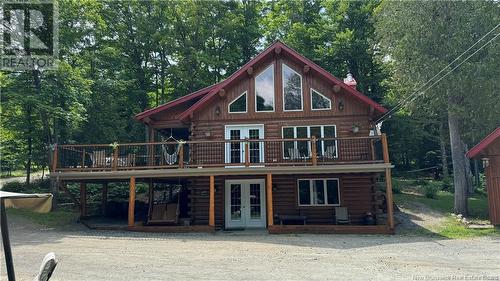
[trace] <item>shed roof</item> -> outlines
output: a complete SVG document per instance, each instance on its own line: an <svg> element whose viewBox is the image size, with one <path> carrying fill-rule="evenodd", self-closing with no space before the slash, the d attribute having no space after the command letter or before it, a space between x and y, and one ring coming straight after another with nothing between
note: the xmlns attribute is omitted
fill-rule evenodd
<svg viewBox="0 0 500 281"><path fill-rule="evenodd" d="M467 152L466 156L470 158L475 158L481 155L484 150L486 149L496 140L500 138L500 127L497 127L497 128L482 140L476 145Z"/></svg>

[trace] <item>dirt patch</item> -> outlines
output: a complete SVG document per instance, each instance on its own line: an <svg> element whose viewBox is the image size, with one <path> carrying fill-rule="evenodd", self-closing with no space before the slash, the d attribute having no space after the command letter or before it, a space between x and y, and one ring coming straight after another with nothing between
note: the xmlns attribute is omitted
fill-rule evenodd
<svg viewBox="0 0 500 281"><path fill-rule="evenodd" d="M409 233L413 231L421 232L424 231L429 231L432 229L434 229L445 222L446 218L446 214L444 213L430 208L426 205L422 203L416 202L406 202L403 204L399 204L398 207L400 211L395 213L395 219L397 227L396 230L397 233Z"/></svg>
<svg viewBox="0 0 500 281"><path fill-rule="evenodd" d="M44 255L48 252L54 251L60 262L53 276L53 280L191 280L323 280L327 279L346 280L413 280L417 276L431 276L437 278L449 276L500 276L500 270L497 263L500 239L488 238L461 240L444 239L439 237L395 235L270 235L263 232L218 232L214 234L162 234L88 230L77 224L64 229L45 229L13 217L10 221L15 266L18 280L32 280Z"/></svg>

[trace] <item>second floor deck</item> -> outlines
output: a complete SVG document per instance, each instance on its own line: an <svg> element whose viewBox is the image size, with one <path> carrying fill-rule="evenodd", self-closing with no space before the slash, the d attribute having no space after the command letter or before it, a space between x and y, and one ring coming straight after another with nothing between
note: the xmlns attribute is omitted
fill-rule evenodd
<svg viewBox="0 0 500 281"><path fill-rule="evenodd" d="M281 171L303 169L332 167L349 166L351 170L377 164L385 164L389 162L386 136L336 138L254 139L188 141L176 141L141 143L108 144L56 145L53 156L52 172L61 175L69 173L75 174L103 172L108 175L114 174L128 174L132 171L143 173L148 170L177 171L194 175L214 171L224 170L232 173L244 171L262 171L277 169Z"/></svg>

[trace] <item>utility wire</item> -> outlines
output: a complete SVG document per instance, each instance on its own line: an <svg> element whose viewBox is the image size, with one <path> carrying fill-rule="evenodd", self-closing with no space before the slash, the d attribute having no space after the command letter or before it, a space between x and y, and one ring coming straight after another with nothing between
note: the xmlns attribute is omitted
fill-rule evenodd
<svg viewBox="0 0 500 281"><path fill-rule="evenodd" d="M435 82L421 92L419 91L423 88L444 71L450 67L454 63L458 60L486 37L500 26L500 23L484 35L466 50L446 66L442 69L426 82L419 86L419 88L412 93L401 101L399 102L391 109L379 118L375 123L379 123L389 117L394 112L398 110L407 103L412 103L415 99L423 94L453 71L487 45L500 35L500 33L496 35L484 44L445 74L441 77Z"/></svg>

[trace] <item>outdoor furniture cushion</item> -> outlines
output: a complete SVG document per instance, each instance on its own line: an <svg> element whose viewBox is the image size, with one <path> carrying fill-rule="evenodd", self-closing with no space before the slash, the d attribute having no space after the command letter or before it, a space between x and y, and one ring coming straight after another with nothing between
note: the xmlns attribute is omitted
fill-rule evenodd
<svg viewBox="0 0 500 281"><path fill-rule="evenodd" d="M281 225L285 224L285 222L298 221L300 221L304 224L302 225L306 225L306 223L307 217L302 215L278 215L279 220Z"/></svg>

